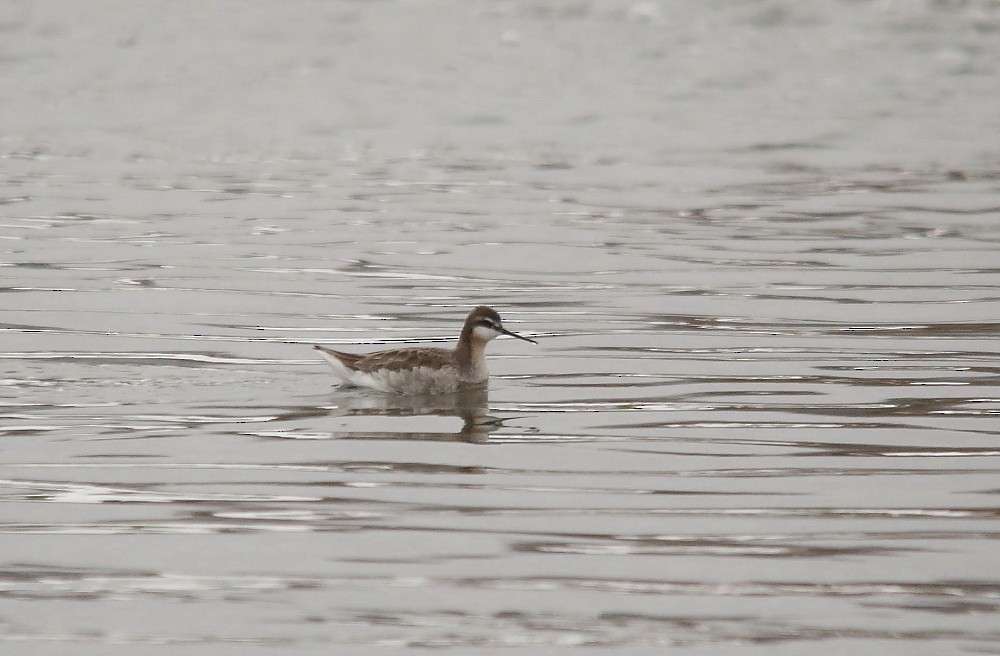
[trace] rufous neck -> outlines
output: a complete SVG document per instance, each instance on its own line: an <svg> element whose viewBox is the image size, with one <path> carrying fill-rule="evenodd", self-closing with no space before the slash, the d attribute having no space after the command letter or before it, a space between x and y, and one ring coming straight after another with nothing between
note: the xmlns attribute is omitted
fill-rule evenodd
<svg viewBox="0 0 1000 656"><path fill-rule="evenodd" d="M457 360L460 366L464 367L475 366L481 363L485 360L485 355L486 341L477 338L474 333L474 328L470 326L465 326L460 336L456 349Z"/></svg>

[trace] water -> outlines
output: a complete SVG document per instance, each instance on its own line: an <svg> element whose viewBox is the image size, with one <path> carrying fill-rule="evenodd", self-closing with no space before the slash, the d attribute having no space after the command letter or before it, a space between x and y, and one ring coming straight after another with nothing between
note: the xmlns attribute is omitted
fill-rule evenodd
<svg viewBox="0 0 1000 656"><path fill-rule="evenodd" d="M758 3L143 3L8 2L0 22L4 100L0 104L0 287L3 294L0 400L0 644L20 654L379 653L452 647L466 654L553 653L585 645L589 654L999 653L1000 266L999 7L995 2ZM338 388L311 343L361 350L387 345L449 343L470 306L498 307L509 327L541 342L492 342L490 393L405 400Z"/></svg>

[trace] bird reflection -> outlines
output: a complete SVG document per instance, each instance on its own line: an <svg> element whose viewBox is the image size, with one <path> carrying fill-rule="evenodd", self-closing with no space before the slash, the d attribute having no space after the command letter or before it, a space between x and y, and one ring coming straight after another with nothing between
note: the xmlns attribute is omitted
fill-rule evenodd
<svg viewBox="0 0 1000 656"><path fill-rule="evenodd" d="M344 439L385 439L481 442L487 441L491 433L501 427L503 419L489 415L488 387L481 386L462 389L454 393L427 395L392 395L348 394L338 400L336 414L348 417L419 417L428 416L459 417L463 423L461 430L455 433L443 432L407 432L394 431L364 432L350 431L335 436Z"/></svg>

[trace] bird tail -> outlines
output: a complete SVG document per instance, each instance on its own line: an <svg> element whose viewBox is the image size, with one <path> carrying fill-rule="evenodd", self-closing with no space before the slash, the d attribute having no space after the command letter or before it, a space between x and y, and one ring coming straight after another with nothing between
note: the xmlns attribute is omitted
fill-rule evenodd
<svg viewBox="0 0 1000 656"><path fill-rule="evenodd" d="M314 345L314 349L320 352L320 354L327 362L333 370L336 376L345 384L350 385L354 385L354 376L356 372L349 367L349 363L345 360L356 359L350 354L345 354L318 345Z"/></svg>

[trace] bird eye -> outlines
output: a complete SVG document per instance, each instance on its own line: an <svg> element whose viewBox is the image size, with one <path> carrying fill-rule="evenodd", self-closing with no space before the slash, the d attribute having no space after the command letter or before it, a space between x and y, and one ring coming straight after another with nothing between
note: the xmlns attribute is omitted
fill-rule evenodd
<svg viewBox="0 0 1000 656"><path fill-rule="evenodd" d="M488 319L480 319L477 323L477 325L493 330L497 330L496 324L492 321Z"/></svg>

